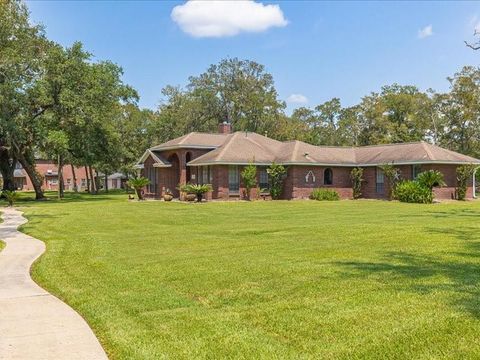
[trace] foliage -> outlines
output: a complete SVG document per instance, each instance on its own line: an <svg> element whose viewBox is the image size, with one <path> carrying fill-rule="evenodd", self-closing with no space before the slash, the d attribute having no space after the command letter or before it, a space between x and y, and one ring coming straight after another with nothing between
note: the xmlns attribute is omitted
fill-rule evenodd
<svg viewBox="0 0 480 360"><path fill-rule="evenodd" d="M286 170L284 166L277 164L274 162L267 168L267 172L269 180L269 184L270 186L269 191L272 199L276 200L280 198L283 190L283 182L286 174Z"/></svg>
<svg viewBox="0 0 480 360"><path fill-rule="evenodd" d="M245 166L241 173L241 175L244 185L246 189L247 200L251 200L251 189L255 188L257 185L257 170L256 166L252 163L248 164L250 165Z"/></svg>
<svg viewBox="0 0 480 360"><path fill-rule="evenodd" d="M471 164L459 166L456 171L457 182L456 193L458 200L465 200L467 191L468 184L472 177L475 170L475 165Z"/></svg>
<svg viewBox="0 0 480 360"><path fill-rule="evenodd" d="M110 61L97 61L78 41L65 47L47 39L43 27L32 23L25 3L12 0L0 1L0 93L1 112L0 131L0 167L4 188L13 190L13 170L18 160L33 183L37 198L43 198L42 177L35 169L35 158L39 153L60 159L52 145L52 132L62 132L67 148L62 144L60 162L91 167L106 174L120 170L133 176L132 165L146 148L192 131L215 132L220 121L229 120L235 130L253 131L280 140L296 139L319 145L343 145L352 146L426 140L464 154L480 157L480 67L466 66L449 78L450 88L446 93L422 92L416 86L392 84L364 96L359 103L349 107L343 107L339 98L333 98L312 108L300 107L289 116L285 113L285 103L279 99L273 77L261 63L229 57L211 65L201 74L190 77L185 88L167 86L162 90L163 100L157 112L137 107L138 93L122 81L123 69Z"/></svg>
<svg viewBox="0 0 480 360"><path fill-rule="evenodd" d="M9 206L13 206L15 202L19 199L19 195L17 192L8 190L6 190L2 192L3 197L6 199L9 205Z"/></svg>
<svg viewBox="0 0 480 360"><path fill-rule="evenodd" d="M440 187L445 185L445 183L443 175L440 171L436 170L427 170L429 171L424 171L419 174L418 175L416 179L417 182L421 185L427 188L431 191L432 191L434 187Z"/></svg>
<svg viewBox="0 0 480 360"><path fill-rule="evenodd" d="M146 186L150 184L150 180L144 177L137 177L139 178L134 178L127 181L127 185L135 190L138 200L143 200L143 198L142 189Z"/></svg>
<svg viewBox="0 0 480 360"><path fill-rule="evenodd" d="M352 184L353 194L353 199L357 199L361 197L362 193L361 192L362 183L364 182L363 175L363 168L357 167L356 167L351 170L350 176Z"/></svg>
<svg viewBox="0 0 480 360"><path fill-rule="evenodd" d="M313 190L310 196L310 199L314 200L325 201L333 201L340 200L340 197L337 191L330 189L322 188L318 188Z"/></svg>
<svg viewBox="0 0 480 360"><path fill-rule="evenodd" d="M184 192L188 194L195 194L197 197L197 201L199 202L203 199L203 194L207 193L212 190L212 188L210 184L184 184L179 187L180 191Z"/></svg>
<svg viewBox="0 0 480 360"><path fill-rule="evenodd" d="M387 181L389 191L388 196L389 199L393 199L396 185L400 179L401 174L399 169L397 168L392 164L385 164L378 167L382 170Z"/></svg>
<svg viewBox="0 0 480 360"><path fill-rule="evenodd" d="M417 181L405 180L398 183L395 188L395 198L402 202L413 203L433 203L433 196L432 192L428 187L424 186Z"/></svg>

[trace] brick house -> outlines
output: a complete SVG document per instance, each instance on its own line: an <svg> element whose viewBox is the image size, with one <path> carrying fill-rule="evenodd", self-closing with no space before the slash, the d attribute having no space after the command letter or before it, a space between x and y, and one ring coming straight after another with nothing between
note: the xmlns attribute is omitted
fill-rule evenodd
<svg viewBox="0 0 480 360"><path fill-rule="evenodd" d="M193 132L148 149L137 163L142 175L150 179L150 185L144 190L147 197L160 198L168 190L172 191L175 197L179 197L178 184L189 183L212 184L213 191L207 197L215 199L236 199L244 197L245 191L240 174L244 166L253 163L257 166L257 181L260 189L268 188L267 167L274 162L283 165L288 169L284 182L283 199L308 198L314 188L324 187L336 190L343 199L351 198L353 193L350 175L352 168L361 166L364 170L364 182L362 186L362 194L363 198L382 199L387 197L388 186L380 165L392 164L399 168L403 179L414 179L420 172L435 168L443 173L446 186L435 190L436 197L440 199L454 199L456 183L456 167L466 164L480 164L480 160L435 146L425 142L406 143L356 147L342 147L316 146L299 141L281 142L252 132L239 132L231 133L229 124L224 123L219 125L219 134L210 134ZM467 198L475 197L474 177L469 184Z"/></svg>
<svg viewBox="0 0 480 360"><path fill-rule="evenodd" d="M42 188L45 190L58 190L58 168L54 161L43 159L36 159L36 170L43 178L43 183ZM19 163L17 163L17 169L15 170L14 177L15 183L18 190L34 190L33 185L30 179L26 174ZM74 190L74 185L73 174L71 166L68 164L63 166L63 175L65 190ZM77 188L80 191L87 189L86 172L84 167L75 167L75 171ZM20 177L17 177L17 173Z"/></svg>

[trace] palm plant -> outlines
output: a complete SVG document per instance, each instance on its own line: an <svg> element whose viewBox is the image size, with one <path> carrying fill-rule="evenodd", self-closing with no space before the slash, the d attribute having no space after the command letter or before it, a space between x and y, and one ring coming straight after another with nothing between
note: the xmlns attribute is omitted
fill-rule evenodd
<svg viewBox="0 0 480 360"><path fill-rule="evenodd" d="M444 186L445 184L443 176L443 175L440 171L436 170L429 170L423 172L418 175L416 179L418 183L426 188L428 188L433 195L433 187Z"/></svg>
<svg viewBox="0 0 480 360"><path fill-rule="evenodd" d="M131 179L127 181L127 185L134 189L138 200L143 200L143 198L142 189L146 186L150 184L150 180L144 177L139 177L137 178Z"/></svg>
<svg viewBox="0 0 480 360"><path fill-rule="evenodd" d="M201 202L204 194L212 190L212 189L211 185L207 184L199 185L201 184L186 184L184 190L186 192L195 194L197 198L197 202Z"/></svg>
<svg viewBox="0 0 480 360"><path fill-rule="evenodd" d="M3 190L3 195L7 201L10 207L12 207L19 197L19 195L17 192L13 191L5 190L4 192Z"/></svg>

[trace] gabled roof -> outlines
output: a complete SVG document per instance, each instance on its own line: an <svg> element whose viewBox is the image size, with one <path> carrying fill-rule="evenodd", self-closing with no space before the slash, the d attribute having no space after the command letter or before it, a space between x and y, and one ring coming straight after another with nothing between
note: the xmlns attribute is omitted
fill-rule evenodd
<svg viewBox="0 0 480 360"><path fill-rule="evenodd" d="M191 133L174 139L167 142L154 147L149 150L164 150L180 148L196 148L213 149L223 144L229 134L215 134L205 133L191 132Z"/></svg>
<svg viewBox="0 0 480 360"><path fill-rule="evenodd" d="M135 166L137 168L142 168L143 166L144 161L150 156L151 156L154 162L153 166L156 167L171 167L171 164L157 153L156 153L150 149L147 149L142 156Z"/></svg>

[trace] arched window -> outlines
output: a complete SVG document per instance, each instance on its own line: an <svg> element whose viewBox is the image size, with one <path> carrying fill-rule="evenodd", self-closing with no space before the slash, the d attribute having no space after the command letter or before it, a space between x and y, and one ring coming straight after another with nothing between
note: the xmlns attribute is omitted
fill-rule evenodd
<svg viewBox="0 0 480 360"><path fill-rule="evenodd" d="M331 168L326 168L324 171L324 185L332 185L333 183L333 173Z"/></svg>

